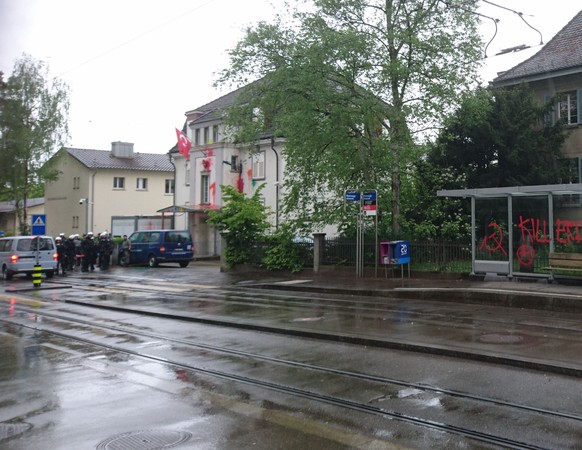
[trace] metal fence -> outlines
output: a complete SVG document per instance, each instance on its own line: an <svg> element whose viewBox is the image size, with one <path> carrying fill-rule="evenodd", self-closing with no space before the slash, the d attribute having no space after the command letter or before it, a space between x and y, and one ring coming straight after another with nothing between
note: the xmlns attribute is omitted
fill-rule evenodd
<svg viewBox="0 0 582 450"><path fill-rule="evenodd" d="M410 240L410 265L412 270L462 273L471 271L471 247L469 243L462 243L439 241L422 242ZM356 240L347 238L336 237L338 238L326 238L322 264L327 265L333 265L356 266ZM364 242L364 266L375 266L376 258L380 257L374 238Z"/></svg>
<svg viewBox="0 0 582 450"><path fill-rule="evenodd" d="M469 243L426 241L425 242L410 240L410 270L434 272L457 273L471 273L471 247ZM356 267L356 238L326 237L322 254L321 265ZM376 243L374 237L364 241L364 266L375 267L377 259L380 266L380 250L376 248ZM301 242L294 244L304 249L305 260L304 267L313 267L313 244ZM262 258L269 247L268 243L257 243L253 252L252 263L260 265Z"/></svg>

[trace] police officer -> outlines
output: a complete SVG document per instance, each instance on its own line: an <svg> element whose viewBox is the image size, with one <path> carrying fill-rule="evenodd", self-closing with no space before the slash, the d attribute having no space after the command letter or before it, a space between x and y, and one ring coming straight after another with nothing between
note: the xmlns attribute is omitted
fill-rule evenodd
<svg viewBox="0 0 582 450"><path fill-rule="evenodd" d="M81 270L86 273L89 269L94 272L97 253L93 232L88 232L87 234L81 242L81 246L83 257Z"/></svg>
<svg viewBox="0 0 582 450"><path fill-rule="evenodd" d="M66 272L68 264L67 259L67 255L65 243L61 235L55 238L57 254L57 268L56 272L58 276L60 270L63 276L66 275Z"/></svg>
<svg viewBox="0 0 582 450"><path fill-rule="evenodd" d="M98 248L99 254L99 268L102 270L107 270L110 266L110 262L111 256L113 252L113 244L108 232L104 230L99 236Z"/></svg>

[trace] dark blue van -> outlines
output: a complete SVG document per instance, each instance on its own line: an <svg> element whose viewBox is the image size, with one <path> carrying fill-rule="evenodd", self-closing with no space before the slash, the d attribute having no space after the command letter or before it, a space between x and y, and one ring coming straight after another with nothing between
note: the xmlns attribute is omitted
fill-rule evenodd
<svg viewBox="0 0 582 450"><path fill-rule="evenodd" d="M146 264L150 267L156 267L160 263L177 263L182 267L187 267L193 257L193 244L190 232L186 230L146 230L142 231L136 231L129 236L130 246L130 264Z"/></svg>

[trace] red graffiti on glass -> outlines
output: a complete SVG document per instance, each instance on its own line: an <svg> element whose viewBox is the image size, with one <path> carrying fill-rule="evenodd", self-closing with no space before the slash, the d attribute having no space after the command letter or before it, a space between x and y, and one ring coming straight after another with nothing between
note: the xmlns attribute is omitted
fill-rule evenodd
<svg viewBox="0 0 582 450"><path fill-rule="evenodd" d="M520 215L517 227L521 234L522 244L516 249L516 257L521 266L526 267L532 266L535 259L536 254L533 243L548 244L551 240L546 219L530 218L525 218ZM582 243L582 221L562 220L557 218L554 232L556 242L561 244L576 243ZM488 225L488 229L492 229L491 233L485 235L480 246L480 250L485 250L492 253L500 251L507 256L507 252L503 245L503 231L497 223L493 222Z"/></svg>
<svg viewBox="0 0 582 450"><path fill-rule="evenodd" d="M521 245L516 252L516 257L521 267L531 267L535 259L535 254L536 256L535 249L530 245Z"/></svg>
<svg viewBox="0 0 582 450"><path fill-rule="evenodd" d="M582 222L578 221L564 220L557 219L556 222L555 236L558 243L565 244L574 242L577 243L582 242L582 237L580 234L580 227L582 227Z"/></svg>
<svg viewBox="0 0 582 450"><path fill-rule="evenodd" d="M524 219L521 215L519 219L518 227L521 232L522 238L524 242L549 243L551 240L547 231L547 224L546 220L543 220L531 218Z"/></svg>
<svg viewBox="0 0 582 450"><path fill-rule="evenodd" d="M489 224L488 228L494 228L490 235L485 235L479 249L485 249L492 253L497 251L501 251L505 255L507 256L507 252L503 246L503 232L501 228L498 224L493 222ZM489 243L492 242L492 245Z"/></svg>

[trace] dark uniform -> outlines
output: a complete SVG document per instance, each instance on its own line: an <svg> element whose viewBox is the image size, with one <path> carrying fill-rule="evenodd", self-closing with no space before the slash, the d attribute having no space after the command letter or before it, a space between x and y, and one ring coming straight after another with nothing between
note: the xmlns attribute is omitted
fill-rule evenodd
<svg viewBox="0 0 582 450"><path fill-rule="evenodd" d="M110 266L111 256L113 252L113 243L109 236L108 232L102 232L99 237L98 249L99 255L99 268L102 270L107 270Z"/></svg>
<svg viewBox="0 0 582 450"><path fill-rule="evenodd" d="M83 255L82 266L81 268L83 272L87 272L89 269L94 272L97 253L97 250L92 232L89 232L81 242L81 247Z"/></svg>
<svg viewBox="0 0 582 450"><path fill-rule="evenodd" d="M60 270L63 276L64 274L65 276L68 265L68 261L66 249L66 243L61 236L55 238L57 254L57 269L56 273L59 274Z"/></svg>

